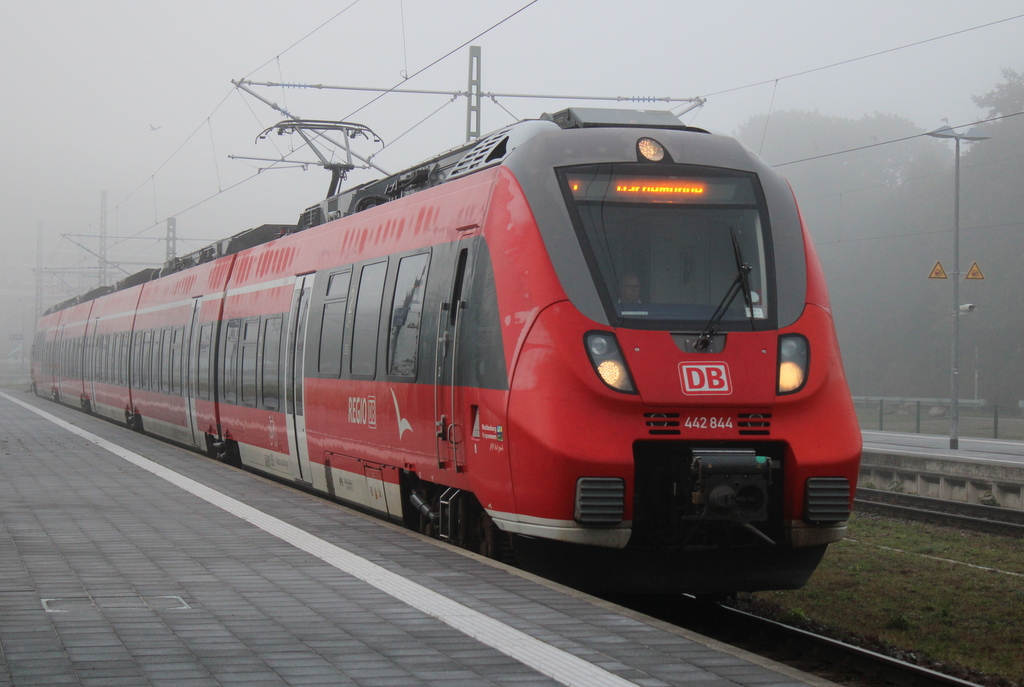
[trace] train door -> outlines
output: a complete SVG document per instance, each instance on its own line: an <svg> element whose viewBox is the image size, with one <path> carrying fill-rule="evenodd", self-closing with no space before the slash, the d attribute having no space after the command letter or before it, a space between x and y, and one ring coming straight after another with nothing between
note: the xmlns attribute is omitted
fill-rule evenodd
<svg viewBox="0 0 1024 687"><path fill-rule="evenodd" d="M297 480L312 484L304 414L303 377L305 354L305 345L310 295L315 274L297 276L295 284L289 318L286 353L286 418L289 452L292 459L290 463L293 477Z"/></svg>
<svg viewBox="0 0 1024 687"><path fill-rule="evenodd" d="M185 360L180 372L184 374L184 382L182 386L186 403L186 414L188 419L189 429L193 446L205 448L205 434L200 427L197 419L196 398L198 391L198 373L200 342L200 333L199 320L202 297L195 297L192 303L192 310L184 337L184 356Z"/></svg>
<svg viewBox="0 0 1024 687"><path fill-rule="evenodd" d="M61 401L65 390L63 380L69 373L69 367L68 363L70 356L67 350L69 343L65 338L66 325L61 324L59 328L55 343L55 348L56 354L54 359L53 376L53 385L52 398L59 402Z"/></svg>
<svg viewBox="0 0 1024 687"><path fill-rule="evenodd" d="M437 457L439 467L461 471L465 459L461 454L464 428L458 421L456 412L459 407L460 385L459 367L457 363L460 334L462 328L462 315L465 308L464 293L469 282L470 252L467 241L458 250L451 290L439 307L437 339L435 358L434 398Z"/></svg>
<svg viewBox="0 0 1024 687"><path fill-rule="evenodd" d="M92 320L92 325L87 327L86 340L88 344L86 348L85 381L86 394L91 401L92 408L95 412L95 406L97 399L95 383L104 367L105 358L101 358L100 340L98 336L99 318L97 317Z"/></svg>

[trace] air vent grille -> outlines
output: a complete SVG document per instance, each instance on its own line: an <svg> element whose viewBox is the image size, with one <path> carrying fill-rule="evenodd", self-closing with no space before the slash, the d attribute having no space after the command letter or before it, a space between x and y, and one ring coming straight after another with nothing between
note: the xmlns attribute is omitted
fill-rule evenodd
<svg viewBox="0 0 1024 687"><path fill-rule="evenodd" d="M836 477L817 477L808 479L806 483L804 519L813 523L826 523L843 521L848 519L850 514L849 502L850 492L850 484L846 478Z"/></svg>
<svg viewBox="0 0 1024 687"><path fill-rule="evenodd" d="M678 428L680 425L679 419L680 413L644 413L645 423L648 428L651 435L678 435L682 433Z"/></svg>
<svg viewBox="0 0 1024 687"><path fill-rule="evenodd" d="M474 171L493 161L502 159L507 153L507 146L509 129L506 128L482 139L459 160L448 174L449 179Z"/></svg>
<svg viewBox="0 0 1024 687"><path fill-rule="evenodd" d="M624 510L624 480L617 478L583 477L578 480L576 494L575 521L581 524L617 524L622 521Z"/></svg>
<svg viewBox="0 0 1024 687"><path fill-rule="evenodd" d="M744 435L766 435L770 434L769 429L771 425L770 420L772 414L766 413L740 413L738 417L739 434Z"/></svg>

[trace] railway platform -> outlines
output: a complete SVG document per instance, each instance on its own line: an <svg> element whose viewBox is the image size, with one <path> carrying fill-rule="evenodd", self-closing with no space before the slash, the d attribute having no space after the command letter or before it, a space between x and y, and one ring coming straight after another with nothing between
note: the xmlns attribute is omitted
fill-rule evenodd
<svg viewBox="0 0 1024 687"><path fill-rule="evenodd" d="M1024 510L1024 442L1017 441L971 438L961 438L957 450L949 449L949 437L888 432L862 431L864 443L858 486L893 491L970 504L1001 507L1019 511Z"/></svg>
<svg viewBox="0 0 1024 687"><path fill-rule="evenodd" d="M824 685L828 682L467 553L453 550L416 534L20 391L0 395L0 685L314 685L405 686L533 685L687 687Z"/></svg>

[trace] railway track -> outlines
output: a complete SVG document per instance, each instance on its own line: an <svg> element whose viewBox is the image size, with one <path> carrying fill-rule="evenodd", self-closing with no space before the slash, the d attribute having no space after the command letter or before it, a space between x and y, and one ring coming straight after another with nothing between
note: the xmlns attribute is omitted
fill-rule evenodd
<svg viewBox="0 0 1024 687"><path fill-rule="evenodd" d="M875 687L890 685L898 687L972 687L978 683L775 621L720 603L709 602L684 595L670 598L631 597L627 599L618 598L613 601L673 624L842 684Z"/></svg>
<svg viewBox="0 0 1024 687"><path fill-rule="evenodd" d="M718 622L734 627L745 627L747 632L758 637L760 642L769 644L775 652L781 648L818 667L811 672L824 673L833 680L844 677L850 682L858 684L879 682L900 687L965 687L976 683L831 638L764 618L744 611L719 604L714 611L719 617Z"/></svg>
<svg viewBox="0 0 1024 687"><path fill-rule="evenodd" d="M958 502L873 489L857 488L855 499L855 510L865 512L910 519L941 525L1019 538L1024 538L1024 512L997 507Z"/></svg>

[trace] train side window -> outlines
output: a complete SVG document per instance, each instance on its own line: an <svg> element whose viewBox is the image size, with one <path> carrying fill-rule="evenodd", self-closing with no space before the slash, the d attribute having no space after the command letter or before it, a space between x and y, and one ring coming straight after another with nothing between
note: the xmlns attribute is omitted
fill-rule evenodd
<svg viewBox="0 0 1024 687"><path fill-rule="evenodd" d="M122 346L123 334L111 334L111 347L112 351L111 364L111 383L123 386L121 376Z"/></svg>
<svg viewBox="0 0 1024 687"><path fill-rule="evenodd" d="M151 389L153 358L153 337L154 331L148 330L144 333L143 346L143 363L142 376L140 388L145 389Z"/></svg>
<svg viewBox="0 0 1024 687"><path fill-rule="evenodd" d="M211 400L210 370L211 366L212 332L213 324L205 324L200 327L199 338L199 349L197 369L198 379L197 387L198 391L198 397L204 400Z"/></svg>
<svg viewBox="0 0 1024 687"><path fill-rule="evenodd" d="M171 394L178 396L182 396L182 378L183 374L182 363L182 356L184 333L184 327L178 327L173 330L171 348Z"/></svg>
<svg viewBox="0 0 1024 687"><path fill-rule="evenodd" d="M119 382L121 386L128 387L128 366L130 358L130 338L128 332L120 334L120 358L118 366L119 370Z"/></svg>
<svg viewBox="0 0 1024 687"><path fill-rule="evenodd" d="M231 320L227 325L225 340L225 350L223 370L223 400L227 403L237 403L237 365L239 332L241 324L240 320Z"/></svg>
<svg viewBox="0 0 1024 687"><path fill-rule="evenodd" d="M152 364L150 382L150 388L154 391L160 391L162 356L162 331L158 329L153 331L152 342Z"/></svg>
<svg viewBox="0 0 1024 687"><path fill-rule="evenodd" d="M278 315L266 318L262 350L261 386L262 390L262 404L265 409L277 411L280 406L280 366L283 316Z"/></svg>
<svg viewBox="0 0 1024 687"><path fill-rule="evenodd" d="M347 270L343 272L330 275L326 294L326 298L331 299L341 297L347 298L350 282L351 272Z"/></svg>
<svg viewBox="0 0 1024 687"><path fill-rule="evenodd" d="M115 335L111 333L104 335L102 339L103 345L101 362L103 367L102 376L104 383L113 384L114 380L114 358L115 350L114 346L115 340Z"/></svg>
<svg viewBox="0 0 1024 687"><path fill-rule="evenodd" d="M255 407L257 398L256 378L257 374L257 345L260 320L256 319L244 322L241 352L241 401L244 406Z"/></svg>
<svg viewBox="0 0 1024 687"><path fill-rule="evenodd" d="M144 379L142 374L144 359L144 333L139 331L134 331L132 335L132 345L133 351L131 361L132 371L132 377L131 384L133 388L138 389L144 388L143 385Z"/></svg>
<svg viewBox="0 0 1024 687"><path fill-rule="evenodd" d="M460 302L463 294L463 285L468 259L468 249L463 248L459 253L449 310L450 325L454 326L456 323Z"/></svg>
<svg viewBox="0 0 1024 687"><path fill-rule="evenodd" d="M108 365L110 348L108 335L93 337L91 363L91 378L97 381L109 382L108 377L110 366Z"/></svg>
<svg viewBox="0 0 1024 687"><path fill-rule="evenodd" d="M105 336L106 354L106 369L105 378L108 383L112 385L116 383L116 371L118 335L114 333L110 333Z"/></svg>
<svg viewBox="0 0 1024 687"><path fill-rule="evenodd" d="M160 391L165 394L171 393L171 378L173 373L172 366L172 330L169 328L164 328L161 334L160 361Z"/></svg>
<svg viewBox="0 0 1024 687"><path fill-rule="evenodd" d="M106 351L105 336L92 336L92 342L89 346L89 359L87 362L87 369L89 372L89 378L95 381L102 382L106 381L104 377L105 367L105 355Z"/></svg>
<svg viewBox="0 0 1024 687"><path fill-rule="evenodd" d="M92 338L86 336L83 340L83 358L82 371L84 374L86 379L90 379L92 375L93 362L92 357L94 355Z"/></svg>
<svg viewBox="0 0 1024 687"><path fill-rule="evenodd" d="M415 378L417 370L418 346L429 254L421 254L402 258L399 265L391 312L388 354L389 358L389 375Z"/></svg>
<svg viewBox="0 0 1024 687"><path fill-rule="evenodd" d="M362 267L358 293L356 298L355 315L353 326L351 361L351 374L370 377L375 375L380 313L388 262L379 262Z"/></svg>
<svg viewBox="0 0 1024 687"><path fill-rule="evenodd" d="M342 349L348 293L352 273L347 271L342 273L331 275L327 292L328 301L324 304L322 314L318 366L318 372L322 375L336 378L340 377L342 364Z"/></svg>

